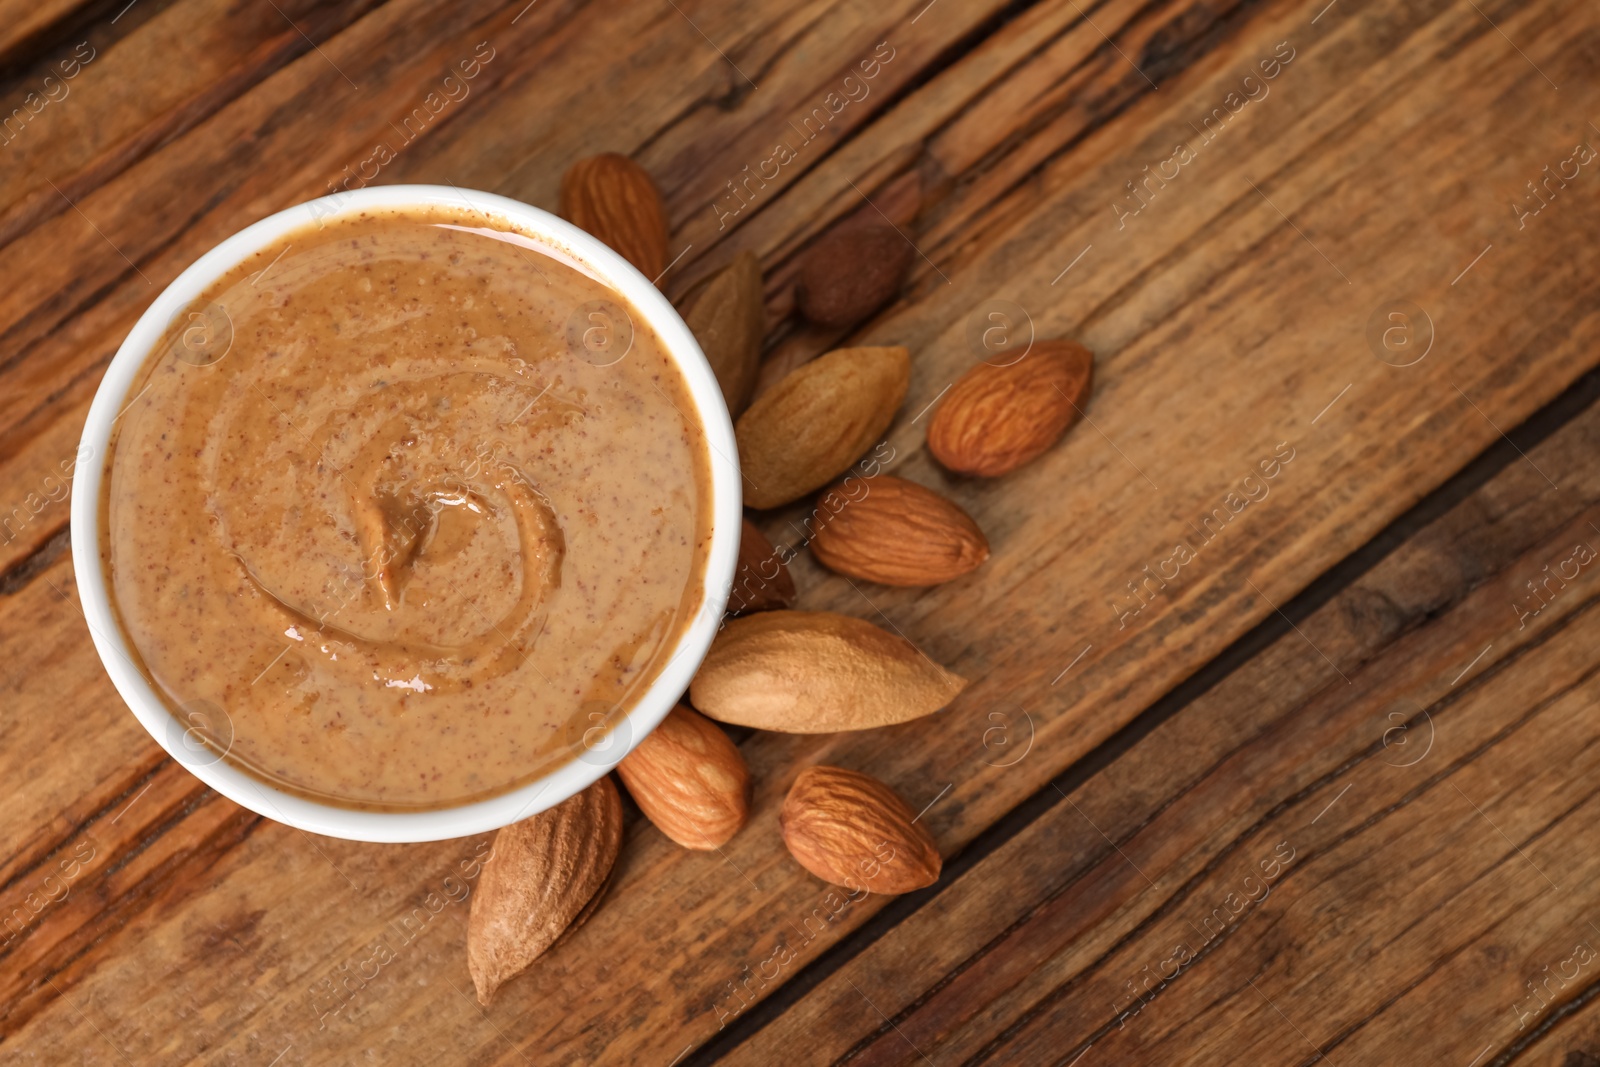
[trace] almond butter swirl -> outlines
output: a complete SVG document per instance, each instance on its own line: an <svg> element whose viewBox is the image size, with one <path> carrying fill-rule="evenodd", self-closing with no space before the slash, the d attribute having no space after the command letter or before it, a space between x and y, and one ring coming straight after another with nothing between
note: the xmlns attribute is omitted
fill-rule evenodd
<svg viewBox="0 0 1600 1067"><path fill-rule="evenodd" d="M179 717L202 706L216 754L280 786L346 806L401 810L450 806L506 791L584 753L583 737L610 728L657 674L700 605L711 514L707 443L681 373L643 319L581 265L471 211L416 209L346 217L296 232L240 264L176 319L134 384L109 454L103 551L115 608L148 676Z"/></svg>

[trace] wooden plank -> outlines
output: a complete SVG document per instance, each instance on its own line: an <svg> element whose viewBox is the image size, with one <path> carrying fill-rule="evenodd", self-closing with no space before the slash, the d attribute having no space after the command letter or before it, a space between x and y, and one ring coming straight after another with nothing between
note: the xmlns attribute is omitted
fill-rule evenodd
<svg viewBox="0 0 1600 1067"><path fill-rule="evenodd" d="M10 433L0 432L0 457L12 450L18 454L0 464L0 499L29 506L26 536L0 538L0 567L13 565L35 550L66 522L63 508L32 513L47 497L38 491L72 455L79 420L100 367L149 295L151 282L173 275L187 262L181 254L164 257L162 264L141 263L138 278L112 253L126 245L120 215L103 216L97 208L67 229L80 243L81 252L107 270L106 278L123 271L109 298L93 306L84 317L62 318L64 305L20 305L8 334L22 351L15 373L0 375L9 387L0 393L0 426L11 425ZM293 70L312 84L304 89L289 81L255 96L270 106L241 106L221 115L169 152L171 165L103 193L110 211L130 210L134 227L162 227L149 239L197 254L206 244L181 230L188 218L136 201L137 181L163 188L170 182L194 182L196 174L217 185L233 181L238 168L277 180L260 193L270 199L241 206L214 192L216 214L228 215L209 232L219 236L252 220L255 215L322 192L378 140L388 136L400 106L391 101L358 113L346 106L340 113L341 132L357 147L340 147L317 106L344 87L332 67L308 55ZM605 144L593 139L596 126L566 123L548 95L553 85L577 108L596 71L604 70L610 47L596 50L593 42L613 40L634 17L623 12L613 24L575 24L566 34L511 39L507 58L526 66L565 63L546 77L520 82L503 67L492 72L508 83L503 90L484 73L477 90L447 122L428 126L415 144L407 144L384 178L479 185L545 205L554 204L554 185L561 168L548 165L550 157L569 159L600 148L619 147L614 130ZM839 197L849 186L834 167L824 186L817 183L795 203L755 214L765 227L780 219L790 229L751 245L770 259L812 233L829 218L881 208L903 223L917 211L913 202L902 215L892 193L877 193L878 158L903 159L919 130L932 129L966 107L986 89L999 71L1018 65L1076 15L1070 8L1044 8L1047 14L1006 25L993 39L890 118L873 126L871 138L847 146L859 170L844 176L874 193L873 209ZM693 142L675 148L676 156L692 155L702 163L687 173L695 177L719 169L735 175L754 148L731 142L735 122L719 109L682 128L697 131ZM613 90L614 78L606 74L607 92L647 95L666 122L711 90L688 82L681 97L665 98L658 91L658 69L640 59L628 66L630 85ZM444 65L449 46L410 67L362 73L363 56L373 51L379 32L349 43L354 55L340 57L337 66L387 82L404 82L412 94ZM859 26L811 13L806 19L816 27L801 51L873 54L872 34L862 35ZM915 76L917 68L903 62L880 65L875 92L862 101L867 108L846 110L829 129L848 131ZM777 72L768 87L784 94L776 99L823 100L835 81L809 67L789 65ZM301 121L278 140L269 165L259 157L227 152L228 145L263 140L256 126L270 119L275 133L285 110ZM968 21L952 25L944 20L937 38L917 38L906 45L935 56L988 13L981 9L968 12ZM1121 61L1094 55L1086 27L1073 28L1074 55L1096 72ZM786 284L793 268L780 260L772 303L775 315L788 311ZM306 143L334 146L322 157L320 178L306 178ZM61 232L53 231L19 252L15 263L61 242ZM714 84L732 69L719 57L705 60L708 79ZM838 337L808 333L802 338L807 357ZM650 158L646 160L667 173L669 201L680 202L671 182L672 160ZM882 34L904 18L881 11L871 29ZM773 186L772 195L804 173L790 167ZM681 46L654 60L671 64L675 80ZM687 22L672 26L687 47L695 37ZM57 295L62 279L47 279L35 292ZM499 171L463 167L478 158L495 161ZM528 160L537 161L540 185L527 185ZM702 256L691 249L679 270L686 273ZM1165 8L1147 18L1152 25L1172 14ZM1030 66L1021 73L1030 82L1044 76ZM686 237L696 237L694 222L679 225ZM709 200L696 216L716 217ZM114 125L113 116L96 115L96 125ZM504 160L508 144L516 146L516 162ZM774 116L761 128L787 127ZM409 16L417 23L428 17L420 9ZM1125 80L1132 75L1119 66L1114 77ZM783 38L780 26L764 36ZM840 37L852 33L867 44ZM292 170L267 172L268 165ZM25 324L38 332L18 333ZM89 177L70 179L88 186ZM471 47L465 37L455 48Z"/></svg>
<svg viewBox="0 0 1600 1067"><path fill-rule="evenodd" d="M76 211L62 211L0 249L0 276L12 282L0 296L0 342L10 357L0 361L0 476L0 521L25 506L27 535L0 537L0 568L17 565L66 523L64 508L45 508L41 487L73 453L77 430L102 366L155 290L217 240L266 213L328 192L370 158L377 142L394 142L399 155L382 180L428 180L489 187L554 207L554 184L566 162L592 150L593 125L568 120L600 95L637 96L649 104L638 113L658 125L693 107L705 88L680 78L678 60L692 44L702 64L725 63L671 7L588 11L575 21L571 5L541 4L519 19L517 10L408 1L387 6L169 143L158 153L78 198ZM432 144L453 148L445 136L459 123L495 130L517 148L516 160L499 160L493 179L454 160L448 173L420 174L405 169ZM471 59L482 41L495 55L470 83L468 93L408 144L396 127L458 64ZM793 38L787 19L805 17L817 48L856 50L857 20L824 19L827 5L772 15L770 40ZM823 97L822 73L787 67L795 96ZM536 194L506 182L506 174L536 160L547 183ZM517 106L508 113L492 107L504 84ZM964 24L945 24L939 46L959 36ZM176 203L165 190L186 187L193 195ZM639 34L640 23L663 25L662 32ZM881 10L874 18L885 25L896 15ZM636 51L619 55L619 40ZM368 86L357 93L346 78Z"/></svg>
<svg viewBox="0 0 1600 1067"><path fill-rule="evenodd" d="M1600 990L1595 974L1549 987L1547 1007L1525 987L1599 935L1588 927L1594 854L1584 843L1596 803L1591 778L1598 592L1593 568L1549 585L1548 604L1519 628L1529 589L1582 545L1600 546L1600 476L1591 459L1600 443L1600 409L1591 408L1524 460L1518 459L1261 653L1038 818L732 1051L725 1062L758 1064L803 1046L807 1063L1060 1062L1303 1063L1319 1051L1334 1063L1391 1063L1398 1048L1430 1062L1556 1062L1528 1046L1547 1019ZM1165 981L1143 982L1183 943L1197 956ZM1286 841L1295 858L1269 883L1258 866ZM1261 901L1228 908L1226 931L1204 924L1216 907L1254 892ZM1559 1037L1564 1049L1592 1042L1590 1025ZM1324 655L1336 661L1351 683L1331 676Z"/></svg>
<svg viewBox="0 0 1600 1067"><path fill-rule="evenodd" d="M1277 882L1277 905L1262 903L1261 922L1213 947L1220 983L1173 983L1170 1008L1104 1042L1164 1060L1198 1046L1205 1061L1218 1062L1246 1047L1274 1049L1275 1062L1300 1062L1314 1050L1343 1051L1351 1063L1389 1063L1398 1044L1418 1054L1466 1062L1488 1044L1504 1049L1519 1031L1519 1009L1532 999L1522 984L1571 954L1572 942L1583 938L1595 857L1582 845L1595 812L1593 790L1571 785L1592 775L1591 709L1598 694L1592 652L1596 632L1592 587L1567 628L1459 698L1450 724L1460 732L1435 736L1440 768L1407 781L1378 759L1349 770L1346 820L1324 830L1309 823L1336 792L1317 789L1304 805L1243 838L1231 870L1205 882L1193 909L1202 915L1223 902L1273 842L1303 835L1312 853L1298 871ZM1079 1009L1102 1016L1115 993L1164 947L1169 955L1187 932L1175 915L1109 958L1105 976L1083 983L1001 1039L995 1055L1026 1060L1044 1048L1060 1048ZM1567 558L1571 540L1588 532L1585 522L1538 555L1538 563ZM1521 582L1506 582L1492 611L1498 625ZM1349 715L1342 726L1382 724ZM1461 669L1460 659L1432 667Z"/></svg>
<svg viewBox="0 0 1600 1067"><path fill-rule="evenodd" d="M1269 611L1491 441L1593 363L1593 202L1575 197L1506 238L1499 200L1450 177L1459 164L1488 186L1514 187L1576 129L1532 71L1470 12L1419 4L1396 21L1354 18L1311 38L1304 12L1270 4L1232 21L1171 30L1183 8L1095 10L1098 25L1148 41L1188 41L1192 61L1154 94L1060 5L1044 5L927 81L906 75L907 93L738 227L777 267L830 217L861 209L842 192L928 167L922 143L1016 70L1022 98L1048 97L1048 66L1027 60L1054 39L1105 99L1078 118L1076 93L1040 103L1041 122L1015 142L972 122L937 143L967 169L947 187L937 179L914 236L938 267L921 266L907 302L862 332L917 348L917 382L893 440L910 475L946 487L985 524L998 553L980 577L930 594L857 590L803 567L807 604L887 616L933 654L978 679L967 698L935 720L866 738L753 738L744 745L760 780L755 823L721 857L687 856L635 825L608 906L485 1017L464 995L460 904L445 905L355 997L336 988L470 850L467 843L394 850L314 840L263 823L216 856L206 850L234 824L185 814L156 831L206 863L158 870L110 926L80 938L91 917L57 907L34 928L28 995L11 1014L20 1046L68 1055L109 1041L134 1058L269 1059L291 1045L306 1059L419 1058L468 1047L481 1057L669 1061L745 1008L737 988L820 908L825 932L749 997L765 995L881 905L875 900L840 910L781 854L771 817L796 765L824 758L874 770L914 799L956 787L927 817L950 854ZM520 124L496 134L484 91L402 160L396 176L446 177L500 143L505 154L470 182L508 190L548 188L564 161L593 147L594 128L533 105L569 99L619 115L652 109L630 136L656 137L640 153L688 153L760 92L700 108L708 83L659 73L687 51L718 77L698 32L651 9L535 8L523 19L396 3L326 43L329 59L373 90L346 96L337 70L309 54L86 198L82 206L154 281L170 276L210 240L337 175L481 31L517 45L488 66ZM949 483L920 456L916 411L968 362L966 320L996 293L1036 310L1040 329L1080 331L1104 357L1093 422L1038 465L1001 484ZM108 351L147 297L145 283L61 215L0 253L0 276L19 280L0 313L22 356L8 370L5 500L33 490L35 458L58 459ZM1083 260L1060 290L1050 284L1078 248L1115 235L1114 195L1280 39L1306 42L1266 99L1231 125L1226 151L1208 152L1105 259ZM1121 632L1105 603L1286 438L1301 447L1268 501L1246 513L1199 572ZM916 13L909 7L768 13L769 26L690 6L695 26L771 62L792 39L827 55L861 55ZM1372 360L1360 333L1373 306L1417 282L1452 344L1448 369L1437 359L1401 374ZM1555 4L1500 18L1534 60L1582 92L1595 73L1558 48L1593 13ZM1021 695L1038 720L1037 759L1002 770L984 765L988 713ZM130 795L124 770L70 776L55 745L7 747L5 775L54 776L102 799ZM1467 278L1539 300L1536 325L1447 282L1475 251L1439 232L1494 235L1498 252ZM938 6L911 31L907 63L923 70L981 22ZM77 662L86 703L106 707L104 748L150 757L92 662ZM71 852L72 835L6 838L32 857L15 886ZM46 720L58 701L49 666L7 718ZM208 184L194 206L171 204L171 183L200 174ZM37 622L13 596L1 613L19 634ZM1348 293L1295 226L1354 278ZM251 953L221 952L211 927L234 931ZM709 153L707 166L736 172L749 156ZM67 608L31 602L65 632ZM1098 647L1058 684L1081 641ZM42 571L66 589L65 561ZM33 277L46 247L62 258ZM71 826L102 816L98 799ZM690 208L669 186L676 219ZM925 113L909 141L901 123ZM1397 134L1413 153L1394 159Z"/></svg>
<svg viewBox="0 0 1600 1067"><path fill-rule="evenodd" d="M70 204L167 140L184 132L272 73L370 10L377 0L323 4L292 0L275 5L235 5L205 0L173 4L147 18L132 13L121 35L108 23L43 54L47 57L18 78L0 113L12 120L0 130L0 243L7 243L46 219L73 212Z"/></svg>
<svg viewBox="0 0 1600 1067"><path fill-rule="evenodd" d="M10 53L84 5L82 0L7 0L0 4L0 56Z"/></svg>
<svg viewBox="0 0 1600 1067"><path fill-rule="evenodd" d="M1510 1055L1502 1055L1486 1062L1501 1065L1512 1062L1560 1064L1564 1067L1591 1067L1600 1060L1600 1025L1594 1005L1597 987L1591 983L1575 995L1568 997L1526 1026L1512 1047ZM1570 950L1553 953L1559 958L1555 964L1542 964L1540 973L1529 977L1529 981L1545 981L1549 978L1543 971L1544 966L1554 966L1558 980L1563 972L1559 960L1572 957L1577 954ZM1580 935L1579 940L1589 947L1595 947L1591 932ZM1520 1002L1526 1006L1534 995L1524 989L1518 991L1527 994ZM1563 970L1570 975L1571 966Z"/></svg>

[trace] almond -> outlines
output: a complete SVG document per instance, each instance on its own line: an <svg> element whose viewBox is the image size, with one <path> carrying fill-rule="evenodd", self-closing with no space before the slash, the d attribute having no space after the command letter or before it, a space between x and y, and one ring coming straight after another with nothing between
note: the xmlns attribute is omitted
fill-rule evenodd
<svg viewBox="0 0 1600 1067"><path fill-rule="evenodd" d="M797 302L803 314L813 322L830 327L849 327L863 320L898 294L911 262L913 247L897 230L888 225L862 224L839 228L817 241L802 257L796 291Z"/></svg>
<svg viewBox="0 0 1600 1067"><path fill-rule="evenodd" d="M667 267L668 233L666 214L660 193L647 171L628 157L615 153L606 153L578 161L569 168L561 182L559 215L596 237L623 256L649 278L656 281Z"/></svg>
<svg viewBox="0 0 1600 1067"><path fill-rule="evenodd" d="M699 343L718 381L731 414L737 416L747 403L756 380L766 322L760 263L752 252L743 251L726 267L712 276L690 302L684 320Z"/></svg>
<svg viewBox="0 0 1600 1067"><path fill-rule="evenodd" d="M722 729L696 712L679 705L617 766L618 774L646 817L669 838L687 849L712 850L726 843L743 826L748 813L751 779L742 754Z"/></svg>
<svg viewBox="0 0 1600 1067"><path fill-rule="evenodd" d="M828 568L847 576L894 586L927 586L946 582L974 570L989 557L989 546L981 530L965 511L933 490L889 474L851 481L825 492L816 511L819 518L810 546L816 558Z"/></svg>
<svg viewBox="0 0 1600 1067"><path fill-rule="evenodd" d="M928 831L918 824L911 808L887 785L868 775L835 767L814 766L802 772L788 794L780 812L781 831L788 850L805 869L828 882L881 894L899 894L928 886L938 880L942 863L937 847Z"/></svg>
<svg viewBox="0 0 1600 1067"><path fill-rule="evenodd" d="M1036 341L1024 357L1007 367L984 363L972 368L952 387L930 423L926 439L931 452L948 470L991 477L1012 471L1045 451L1076 421L1090 394L1094 354L1080 344L1064 340Z"/></svg>
<svg viewBox="0 0 1600 1067"><path fill-rule="evenodd" d="M489 1004L499 987L522 971L553 944L571 925L587 917L608 881L622 842L622 809L619 795L609 776L549 810L501 829L495 837L492 860L484 866L468 919L468 964L481 1003Z"/></svg>
<svg viewBox="0 0 1600 1067"><path fill-rule="evenodd" d="M859 619L826 612L770 611L733 619L720 631L691 685L691 701L700 712L722 722L789 733L818 733L875 728L914 719L945 707L966 685L965 679L935 664L907 640Z"/></svg>
<svg viewBox="0 0 1600 1067"><path fill-rule="evenodd" d="M779 553L757 527L746 518L743 523L736 571L727 610L734 614L791 607L796 597L795 586Z"/></svg>
<svg viewBox="0 0 1600 1067"><path fill-rule="evenodd" d="M837 349L799 367L748 408L736 423L736 435L745 484L745 503L754 508L775 508L822 486L843 472L883 435L905 397L910 374L908 349L896 346Z"/></svg>

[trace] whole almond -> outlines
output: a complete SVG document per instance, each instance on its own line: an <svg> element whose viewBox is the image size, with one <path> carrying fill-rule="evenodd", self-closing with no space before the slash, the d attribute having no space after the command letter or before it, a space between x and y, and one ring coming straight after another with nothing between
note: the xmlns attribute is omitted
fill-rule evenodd
<svg viewBox="0 0 1600 1067"><path fill-rule="evenodd" d="M691 684L691 701L700 712L722 722L781 732L822 733L880 727L914 719L945 707L967 685L965 679L935 664L907 640L859 619L827 612L768 611L728 621L717 637Z"/></svg>
<svg viewBox="0 0 1600 1067"><path fill-rule="evenodd" d="M822 486L844 471L883 435L904 398L910 380L909 351L897 346L836 349L796 369L749 407L736 423L736 436L745 485L745 503L754 508L778 507Z"/></svg>
<svg viewBox="0 0 1600 1067"><path fill-rule="evenodd" d="M551 809L501 829L495 837L492 860L484 866L468 919L468 964L481 1003L489 1004L499 987L525 969L577 921L587 917L609 879L622 842L622 806L615 785L607 777Z"/></svg>
<svg viewBox="0 0 1600 1067"><path fill-rule="evenodd" d="M757 377L766 319L759 259L751 252L743 251L727 266L713 275L690 302L684 318L712 367L731 413L736 417L745 407Z"/></svg>
<svg viewBox="0 0 1600 1067"><path fill-rule="evenodd" d="M1044 452L1076 421L1090 394L1094 355L1079 343L1063 340L1036 341L1026 355L1011 365L978 364L956 382L931 420L926 439L931 452L948 470L991 477L1012 471Z"/></svg>
<svg viewBox="0 0 1600 1067"><path fill-rule="evenodd" d="M719 726L680 704L617 766L618 774L646 817L670 839L688 849L712 850L726 843L743 826L748 813L751 779L742 754Z"/></svg>
<svg viewBox="0 0 1600 1067"><path fill-rule="evenodd" d="M981 530L964 510L933 490L891 475L848 481L829 490L819 501L817 529L809 545L818 560L833 571L852 577L894 586L930 586L951 580L977 568L989 557L989 546Z"/></svg>
<svg viewBox="0 0 1600 1067"><path fill-rule="evenodd" d="M606 153L577 161L568 169L561 182L559 215L596 237L624 257L653 281L667 268L668 232L665 209L658 189L647 171L628 157L617 153Z"/></svg>
<svg viewBox="0 0 1600 1067"><path fill-rule="evenodd" d="M891 226L863 224L841 227L818 240L802 257L796 291L797 302L803 314L813 322L830 327L849 327L861 321L897 295L911 263L912 245Z"/></svg>
<svg viewBox="0 0 1600 1067"><path fill-rule="evenodd" d="M804 868L828 882L881 894L900 894L931 885L938 879L942 864L936 844L925 828L918 824L911 808L888 786L869 775L834 767L814 766L800 773L780 810L780 826L787 849Z"/></svg>
<svg viewBox="0 0 1600 1067"><path fill-rule="evenodd" d="M756 526L746 518L743 523L736 571L727 610L735 614L791 607L795 599L796 590L783 558Z"/></svg>

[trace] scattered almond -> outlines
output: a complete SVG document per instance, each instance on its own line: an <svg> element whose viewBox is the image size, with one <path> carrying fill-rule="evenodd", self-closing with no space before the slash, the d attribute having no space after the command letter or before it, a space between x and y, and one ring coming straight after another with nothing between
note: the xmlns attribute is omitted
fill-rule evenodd
<svg viewBox="0 0 1600 1067"><path fill-rule="evenodd" d="M561 182L559 215L596 237L623 256L649 278L655 281L667 266L668 230L665 209L658 189L647 171L628 157L615 153L606 153L578 161L569 168Z"/></svg>
<svg viewBox="0 0 1600 1067"><path fill-rule="evenodd" d="M726 843L744 825L748 812L751 780L743 755L721 728L691 709L679 705L616 767L619 775L644 814L670 839L688 849L712 850Z"/></svg>
<svg viewBox="0 0 1600 1067"><path fill-rule="evenodd" d="M746 488L745 503L756 508L776 508L822 486L845 470L880 438L905 397L910 373L908 349L899 346L837 349L799 367L749 407L736 423L736 437Z"/></svg>
<svg viewBox="0 0 1600 1067"><path fill-rule="evenodd" d="M735 614L791 607L797 595L794 583L780 554L755 525L746 518L743 523L736 571L727 610Z"/></svg>
<svg viewBox="0 0 1600 1067"><path fill-rule="evenodd" d="M931 452L948 470L991 477L1012 471L1044 452L1075 422L1090 393L1094 355L1082 345L1066 340L1036 341L1027 355L1007 367L981 363L956 382L931 420L926 439Z"/></svg>
<svg viewBox="0 0 1600 1067"><path fill-rule="evenodd" d="M685 319L712 367L731 413L736 416L744 409L756 380L765 328L765 309L759 260L751 251L743 251L727 266L713 275L689 304Z"/></svg>
<svg viewBox="0 0 1600 1067"><path fill-rule="evenodd" d="M501 829L495 837L492 860L485 865L471 907L468 924L468 964L481 1003L489 1004L499 987L525 969L577 921L586 918L609 879L622 842L622 806L615 785L607 777L551 809Z"/></svg>
<svg viewBox="0 0 1600 1067"><path fill-rule="evenodd" d="M801 312L813 322L830 327L849 327L863 320L898 294L911 262L912 245L891 226L863 224L841 227L818 240L804 255L800 267L796 296Z"/></svg>
<svg viewBox="0 0 1600 1067"><path fill-rule="evenodd" d="M907 640L859 619L827 612L769 611L733 619L718 635L690 686L692 704L703 713L722 722L789 733L822 733L879 727L915 719L944 707L967 685L965 679L935 664Z"/></svg>
<svg viewBox="0 0 1600 1067"><path fill-rule="evenodd" d="M978 568L989 556L989 545L976 523L958 505L930 489L890 474L836 486L822 496L817 512L817 530L809 544L815 557L830 569L850 577L896 586L930 586L951 580Z"/></svg>
<svg viewBox="0 0 1600 1067"><path fill-rule="evenodd" d="M942 863L937 847L927 830L917 823L910 807L889 786L867 775L835 767L815 766L802 772L788 794L780 812L781 831L788 850L805 869L828 882L883 894L900 894L931 885L938 879Z"/></svg>

